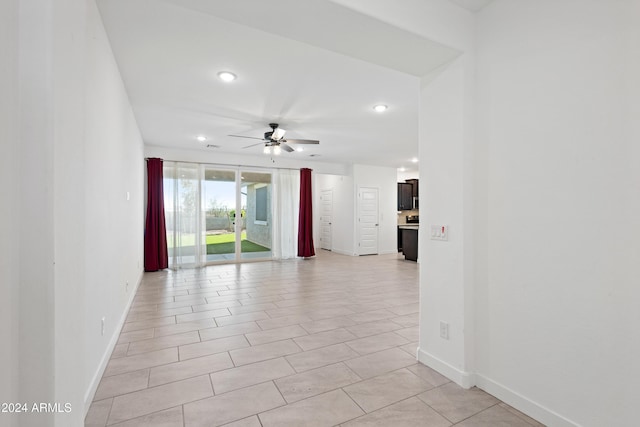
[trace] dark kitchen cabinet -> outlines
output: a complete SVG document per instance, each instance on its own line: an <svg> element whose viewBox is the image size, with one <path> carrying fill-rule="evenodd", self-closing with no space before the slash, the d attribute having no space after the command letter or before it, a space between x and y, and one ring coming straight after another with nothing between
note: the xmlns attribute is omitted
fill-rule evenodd
<svg viewBox="0 0 640 427"><path fill-rule="evenodd" d="M405 256L405 260L417 261L418 255L418 229L402 229L402 250Z"/></svg>
<svg viewBox="0 0 640 427"><path fill-rule="evenodd" d="M419 180L417 179L409 179L405 181L412 185L412 196L416 198L419 197Z"/></svg>
<svg viewBox="0 0 640 427"><path fill-rule="evenodd" d="M397 183L398 189L397 194L398 202L398 211L405 210L411 210L413 207L413 189L411 184L407 183Z"/></svg>

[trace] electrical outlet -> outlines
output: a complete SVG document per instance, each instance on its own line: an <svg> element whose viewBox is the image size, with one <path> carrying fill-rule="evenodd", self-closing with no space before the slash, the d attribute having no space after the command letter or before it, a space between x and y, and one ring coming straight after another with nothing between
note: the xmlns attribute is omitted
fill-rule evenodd
<svg viewBox="0 0 640 427"><path fill-rule="evenodd" d="M449 324L445 322L441 321L440 322L440 337L446 340L449 340Z"/></svg>
<svg viewBox="0 0 640 427"><path fill-rule="evenodd" d="M105 317L103 316L101 320L101 335L104 336L105 330Z"/></svg>

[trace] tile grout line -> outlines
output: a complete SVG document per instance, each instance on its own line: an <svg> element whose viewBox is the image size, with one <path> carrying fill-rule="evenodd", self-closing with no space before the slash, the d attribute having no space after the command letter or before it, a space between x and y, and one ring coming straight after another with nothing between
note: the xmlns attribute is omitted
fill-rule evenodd
<svg viewBox="0 0 640 427"><path fill-rule="evenodd" d="M455 423L447 418L447 420L448 420L454 424L452 425L457 425L469 419L486 411L498 405L499 405L500 401L498 401L498 402L494 404L471 415Z"/></svg>
<svg viewBox="0 0 640 427"><path fill-rule="evenodd" d="M111 405L110 403L108 414L106 418L104 426L105 425L106 427L109 423L109 419L111 415L111 412L113 408L113 404L115 399L113 396L111 399Z"/></svg>
<svg viewBox="0 0 640 427"><path fill-rule="evenodd" d="M418 397L418 399L424 403L430 408L449 422L453 425L457 424L462 421L464 420L460 420L459 422L455 422L450 419L431 405ZM432 389L430 390L435 390L447 384L449 384L449 382L448 382Z"/></svg>

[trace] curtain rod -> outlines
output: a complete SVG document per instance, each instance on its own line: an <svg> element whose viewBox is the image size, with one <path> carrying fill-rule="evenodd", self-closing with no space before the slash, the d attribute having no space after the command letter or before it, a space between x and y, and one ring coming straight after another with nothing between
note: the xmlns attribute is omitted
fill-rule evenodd
<svg viewBox="0 0 640 427"><path fill-rule="evenodd" d="M182 163L202 165L223 166L230 167L247 168L268 169L266 170L274 169L291 170L300 171L301 168L296 168L276 167L272 168L264 166L260 166L238 165L231 164L209 163L204 163L189 161L181 161L165 159L160 159L167 162ZM152 158L146 157L145 156L145 161L146 161ZM154 158L156 157L151 157Z"/></svg>

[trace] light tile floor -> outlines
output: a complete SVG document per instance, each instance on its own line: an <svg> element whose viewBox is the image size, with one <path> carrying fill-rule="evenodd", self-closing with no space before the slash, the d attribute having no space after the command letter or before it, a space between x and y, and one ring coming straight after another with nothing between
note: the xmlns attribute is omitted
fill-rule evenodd
<svg viewBox="0 0 640 427"><path fill-rule="evenodd" d="M542 425L477 388L465 390L415 360L418 337L418 265L396 255L349 257L322 251L314 259L211 266L206 268L145 274L86 419L85 426L278 426L410 426L538 426Z"/></svg>

